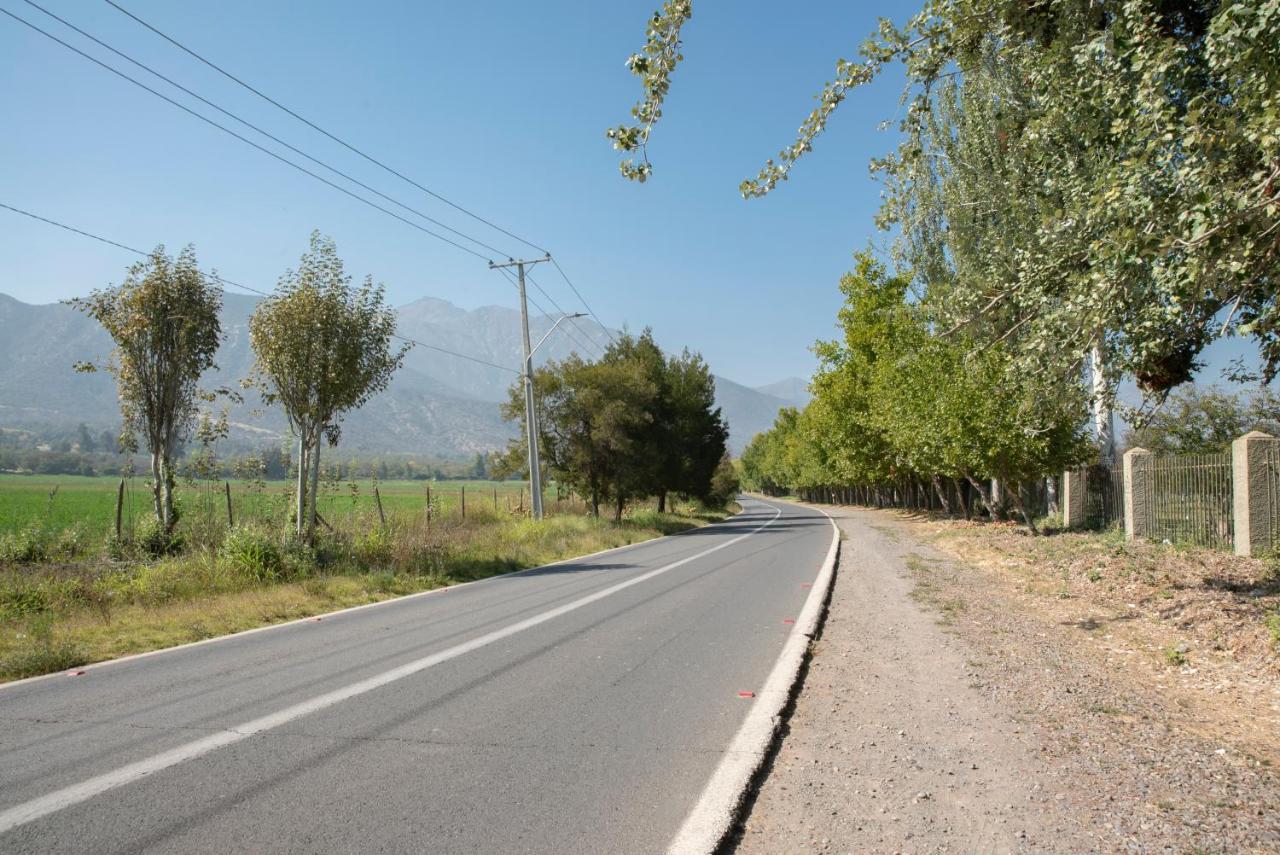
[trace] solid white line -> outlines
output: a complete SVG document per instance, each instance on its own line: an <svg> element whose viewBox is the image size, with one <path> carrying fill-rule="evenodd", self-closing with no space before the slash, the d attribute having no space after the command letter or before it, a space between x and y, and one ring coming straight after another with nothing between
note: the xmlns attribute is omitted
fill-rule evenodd
<svg viewBox="0 0 1280 855"><path fill-rule="evenodd" d="M85 672L93 672L105 667L203 646L212 645L246 636L314 622L319 618L325 619L354 612L381 607L469 587L520 576L550 567L582 561L655 543L675 537L725 524L734 517L698 528L634 542L511 572L399 596L370 603L366 603L277 623L264 625L205 639L137 653L91 663L82 667ZM0 692L39 681L49 681L64 676L64 672L60 671L1 683Z"/></svg>
<svg viewBox="0 0 1280 855"><path fill-rule="evenodd" d="M144 777L235 743L397 681L547 622L742 541L769 526L781 516L781 510L775 508L775 516L753 530L695 554L442 651L413 661L342 688L331 691L273 713L102 774L0 812L0 834Z"/></svg>
<svg viewBox="0 0 1280 855"><path fill-rule="evenodd" d="M840 538L839 529L828 513L821 511L832 522L833 536L828 553L793 629L754 704L704 789L697 803L687 816L668 848L668 855L709 855L716 850L733 823L752 778L763 763L798 675L812 635L816 632L823 604L833 581Z"/></svg>

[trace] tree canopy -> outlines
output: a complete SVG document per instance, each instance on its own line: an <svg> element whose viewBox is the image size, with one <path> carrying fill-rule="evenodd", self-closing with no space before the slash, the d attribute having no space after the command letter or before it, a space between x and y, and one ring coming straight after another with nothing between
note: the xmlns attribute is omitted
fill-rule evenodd
<svg viewBox="0 0 1280 855"><path fill-rule="evenodd" d="M200 376L212 367L221 338L219 314L223 294L215 279L200 271L193 246L185 247L175 260L160 245L146 259L131 266L121 285L92 291L88 297L71 300L72 305L99 321L116 344L107 369L116 379L123 420L121 445L130 450L137 448L137 436L141 434L150 453L154 510L164 534L171 533L178 519L173 496L175 479L174 458L194 427L202 395L198 387ZM87 371L95 367L86 364L77 367Z"/></svg>
<svg viewBox="0 0 1280 855"><path fill-rule="evenodd" d="M1192 376L1204 346L1221 335L1251 336L1262 352L1259 378L1270 383L1280 372L1280 320L1275 273L1280 244L1280 0L947 0L927 0L902 27L883 19L852 60L840 59L794 140L739 187L744 198L764 197L788 179L845 99L894 63L906 71L906 108L898 148L872 165L887 185L880 223L895 231L900 262L929 290L941 329L964 327L977 348L1001 342L1014 373L1050 372L1062 381L1077 378L1086 357L1107 364L1105 395L1112 395L1122 375L1132 376L1149 396L1158 398ZM692 17L692 2L668 2L650 19L646 47L628 63L641 80L644 96L632 113L639 124L608 131L617 149L644 153L681 57L681 30ZM642 164L623 162L623 174L642 181L653 173L646 155Z"/></svg>
<svg viewBox="0 0 1280 855"><path fill-rule="evenodd" d="M382 287L367 277L359 287L353 288L332 240L313 231L309 247L297 269L284 273L274 294L260 303L250 321L251 342L255 355L256 381L265 403L283 407L293 434L299 439L297 533L310 537L314 529L321 438L336 446L340 436L343 414L362 405L388 385L409 347L395 348L392 343L396 323L394 311L386 305Z"/></svg>

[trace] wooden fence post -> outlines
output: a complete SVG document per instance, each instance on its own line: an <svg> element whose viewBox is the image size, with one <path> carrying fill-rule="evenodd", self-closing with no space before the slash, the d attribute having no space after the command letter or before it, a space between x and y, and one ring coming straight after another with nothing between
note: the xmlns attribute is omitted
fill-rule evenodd
<svg viewBox="0 0 1280 855"><path fill-rule="evenodd" d="M229 528L234 527L234 523L231 493L229 483L229 481L224 480L224 487L228 524Z"/></svg>
<svg viewBox="0 0 1280 855"><path fill-rule="evenodd" d="M380 497L380 493L376 484L373 489L376 506L379 514L380 523L384 528L386 525L385 516L383 506Z"/></svg>
<svg viewBox="0 0 1280 855"><path fill-rule="evenodd" d="M426 515L427 529L430 529L431 518L432 514L431 489L429 482L426 487Z"/></svg>
<svg viewBox="0 0 1280 855"><path fill-rule="evenodd" d="M465 485L461 487L460 496L460 502L461 518L465 521L466 515L466 498Z"/></svg>
<svg viewBox="0 0 1280 855"><path fill-rule="evenodd" d="M122 513L125 485L125 479L122 477L118 486L115 509L115 534L116 540L120 540L122 533Z"/></svg>

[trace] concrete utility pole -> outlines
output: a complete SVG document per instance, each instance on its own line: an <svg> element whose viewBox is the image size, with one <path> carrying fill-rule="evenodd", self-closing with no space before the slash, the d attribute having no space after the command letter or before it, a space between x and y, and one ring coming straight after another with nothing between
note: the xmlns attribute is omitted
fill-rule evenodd
<svg viewBox="0 0 1280 855"><path fill-rule="evenodd" d="M488 266L492 269L515 267L517 271L522 327L524 362L523 371L526 414L526 436L533 519L540 520L543 516L540 463L537 440L538 430L536 411L534 400L532 349L530 339L526 293L525 267L551 260L548 253L544 258L529 260L519 260L509 259L507 263L499 264L490 261Z"/></svg>

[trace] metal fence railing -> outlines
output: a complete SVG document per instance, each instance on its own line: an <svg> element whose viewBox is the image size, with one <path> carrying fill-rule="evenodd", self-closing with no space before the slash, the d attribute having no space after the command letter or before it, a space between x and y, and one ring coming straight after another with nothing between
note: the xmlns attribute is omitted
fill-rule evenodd
<svg viewBox="0 0 1280 855"><path fill-rule="evenodd" d="M1228 453L1217 454L1166 456L1155 457L1150 463L1150 477L1146 480L1147 506L1150 510L1150 535L1153 539L1231 550L1233 541L1232 456Z"/></svg>
<svg viewBox="0 0 1280 855"><path fill-rule="evenodd" d="M1270 552L1280 551L1280 446L1266 449L1264 474L1266 485L1265 492L1265 515L1267 535L1266 549Z"/></svg>
<svg viewBox="0 0 1280 855"><path fill-rule="evenodd" d="M1106 529L1124 524L1124 496L1123 465L1118 465L1109 467L1099 465L1088 468L1085 479L1085 527L1096 529Z"/></svg>

